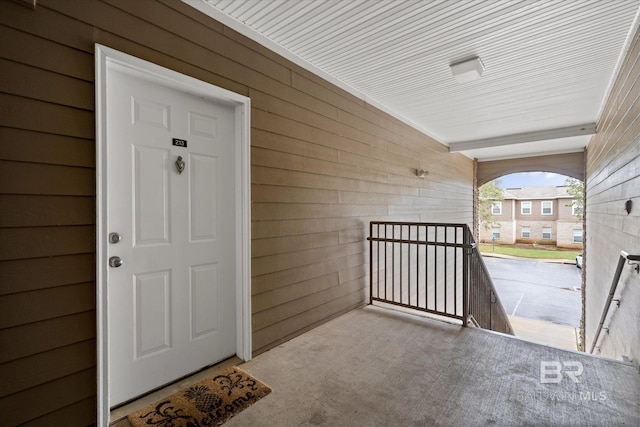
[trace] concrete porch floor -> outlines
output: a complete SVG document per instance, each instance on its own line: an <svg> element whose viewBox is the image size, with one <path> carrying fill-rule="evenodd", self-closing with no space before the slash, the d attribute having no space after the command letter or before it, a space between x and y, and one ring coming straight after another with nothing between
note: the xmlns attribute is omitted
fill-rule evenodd
<svg viewBox="0 0 640 427"><path fill-rule="evenodd" d="M350 312L258 356L241 367L273 388L272 393L227 422L228 426L289 426L312 425L341 426L381 426L584 425L597 426L640 425L640 374L636 366L530 342L474 328L470 328L374 306L368 306ZM543 361L578 362L584 367L577 384L566 376L559 383L541 383L540 366Z"/></svg>

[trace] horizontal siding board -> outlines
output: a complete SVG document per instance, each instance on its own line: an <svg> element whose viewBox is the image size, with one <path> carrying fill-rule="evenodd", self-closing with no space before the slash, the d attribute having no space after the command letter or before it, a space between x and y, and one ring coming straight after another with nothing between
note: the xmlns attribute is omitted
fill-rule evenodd
<svg viewBox="0 0 640 427"><path fill-rule="evenodd" d="M611 204L615 203L615 213L622 215L628 215L627 212L620 206L624 207L626 200L628 200L630 195L634 195L634 190L640 187L640 168L636 167L632 168L616 171L615 175L623 175L629 177L625 181L617 183L609 187L604 191L598 194L590 195L589 199L590 208L589 212L593 212L602 204ZM631 176L626 170L635 170L635 176ZM630 215L636 212L632 207L632 211Z"/></svg>
<svg viewBox="0 0 640 427"><path fill-rule="evenodd" d="M339 271L339 282L341 285L350 282L365 278L368 276L368 266L362 265ZM368 288L369 285L368 280L364 282Z"/></svg>
<svg viewBox="0 0 640 427"><path fill-rule="evenodd" d="M96 314L94 310L82 313L75 314L0 330L0 346L3 350L0 354L0 364L10 361L15 360L95 338L96 334Z"/></svg>
<svg viewBox="0 0 640 427"><path fill-rule="evenodd" d="M13 128L0 127L0 140L5 141L0 146L0 159L24 162L95 168L95 142L91 139L83 139Z"/></svg>
<svg viewBox="0 0 640 427"><path fill-rule="evenodd" d="M255 318L255 314L268 311L279 305L293 301L313 294L320 291L339 285L339 277L337 272L332 272L322 276L299 282L289 286L280 287L272 290L254 295L252 299L252 321L255 322L255 328L261 328L267 326L258 319Z"/></svg>
<svg viewBox="0 0 640 427"><path fill-rule="evenodd" d="M343 230L339 231L339 242L342 244L346 243L359 242L364 242L368 233L364 228L357 228L359 229Z"/></svg>
<svg viewBox="0 0 640 427"><path fill-rule="evenodd" d="M203 67L194 65L180 60L163 52L148 47L105 30L94 29L94 39L95 43L101 44L147 61L198 79L217 86L237 93L246 96L248 95L248 87L233 80L222 76L214 72L211 67Z"/></svg>
<svg viewBox="0 0 640 427"><path fill-rule="evenodd" d="M0 25L0 40L10 40L11 42L0 43L0 57L63 75L80 79L90 82L94 82L94 59L92 54L75 49L35 35Z"/></svg>
<svg viewBox="0 0 640 427"><path fill-rule="evenodd" d="M93 139L95 135L94 112L26 98L8 94L0 93L0 126L17 128L68 136Z"/></svg>
<svg viewBox="0 0 640 427"><path fill-rule="evenodd" d="M337 191L333 190L325 190L305 188L295 188L283 186L257 185L252 185L252 202L274 202L285 201L293 203L339 203L339 195Z"/></svg>
<svg viewBox="0 0 640 427"><path fill-rule="evenodd" d="M635 70L630 70L624 67L621 68L620 79L614 84L612 93L610 94L601 118L597 125L598 135L591 140L608 140L612 141L616 138L609 136L622 128L628 127L630 122L634 120L637 115L638 109L638 97L640 94L640 63L637 59L634 64ZM589 151L590 155L588 159L589 164L597 165L608 151L616 146L615 144L594 144L589 146ZM627 80L627 91L620 93L621 85L620 80ZM627 119L623 119L626 115Z"/></svg>
<svg viewBox="0 0 640 427"><path fill-rule="evenodd" d="M94 82L89 82L20 63L0 58L0 69L9 75L20 76L20 78L6 79L0 79L0 92L16 95L47 102L93 111L95 105L94 94Z"/></svg>
<svg viewBox="0 0 640 427"><path fill-rule="evenodd" d="M607 155L609 156L607 162L600 162L597 166L593 163L588 163L587 167L594 172L589 181L588 188L592 188L597 186L608 178L611 172L617 170L623 165L632 161L638 155L638 141L640 141L640 114L634 116L635 121L631 122L626 120L625 132L620 136L625 139L615 138L615 141L611 139L607 139L613 143L617 142L621 147L608 149ZM588 152L591 153L591 148Z"/></svg>
<svg viewBox="0 0 640 427"><path fill-rule="evenodd" d="M624 150L631 140L627 135L631 132L631 139L637 136L637 120L640 115L640 95L633 100L633 104L626 106L622 105L616 118L616 125L603 129L601 138L611 141L611 145L604 149L599 154L594 150L592 154L612 158L619 152ZM591 162L598 162L597 158Z"/></svg>
<svg viewBox="0 0 640 427"><path fill-rule="evenodd" d="M193 43L216 52L224 57L278 80L288 83L290 82L290 72L288 68L271 59L259 54L238 43L233 43L220 32L210 26L201 23L181 13L171 13L175 10L159 2L132 2L128 0L106 0L105 2L120 9L133 17L139 17L164 31L185 38Z"/></svg>
<svg viewBox="0 0 640 427"><path fill-rule="evenodd" d="M16 426L27 422L35 418L43 416L60 409L94 396L96 389L96 371L94 367L84 371L34 387L7 397L0 400L0 411L3 415L3 423L8 426ZM20 407L26 410L15 410ZM73 417L69 422L73 423Z"/></svg>
<svg viewBox="0 0 640 427"><path fill-rule="evenodd" d="M95 256L92 252L85 254L76 254L64 256L49 256L39 258L8 261L0 261L0 295L51 288L94 281L96 276L95 269Z"/></svg>
<svg viewBox="0 0 640 427"><path fill-rule="evenodd" d="M366 103L362 100L352 95L341 89L329 84L306 70L299 68L292 75L292 86L295 88L310 94L315 97L336 106L341 109L348 111L358 107L365 107Z"/></svg>
<svg viewBox="0 0 640 427"><path fill-rule="evenodd" d="M252 259L252 272L255 271L255 275L261 275L304 265L316 263L318 259L326 260L339 257L344 257L363 253L363 243L359 242L333 246L299 251L295 253L279 254L255 258Z"/></svg>
<svg viewBox="0 0 640 427"><path fill-rule="evenodd" d="M252 126L257 129L325 146L330 148L357 153L364 155L372 152L372 144L363 143L343 136L338 129L328 130L309 125L302 119L294 120L266 111L260 109L252 108Z"/></svg>
<svg viewBox="0 0 640 427"><path fill-rule="evenodd" d="M305 108L282 100L272 96L265 95L257 91L250 91L252 102L252 107L256 110L260 110L281 116L297 122L303 123L309 126L320 129L333 134L342 136L360 143L366 143L366 147L375 144L376 146L384 146L385 142L381 137L373 133L369 134L344 124L340 123L336 120Z"/></svg>
<svg viewBox="0 0 640 427"><path fill-rule="evenodd" d="M379 158L371 156L364 156L356 154L344 152L339 152L339 163L357 167L363 169L367 169L375 171L384 172L390 175L397 175L403 177L410 177L411 181L415 182L416 171L420 168L420 163L419 159L405 159L405 161L401 163L391 163L391 159L384 160L383 155Z"/></svg>
<svg viewBox="0 0 640 427"><path fill-rule="evenodd" d="M302 91L300 91L286 84L275 82L269 86L265 87L260 90L252 89L248 95L252 98L252 102L258 108L269 110L275 106L280 102L308 110L332 120L337 120L339 112L337 107L316 98Z"/></svg>
<svg viewBox="0 0 640 427"><path fill-rule="evenodd" d="M90 368L95 366L95 358L96 344L94 340L77 343L6 363L0 365L0 398L67 376Z"/></svg>
<svg viewBox="0 0 640 427"><path fill-rule="evenodd" d="M334 148L327 147L282 135L281 135L253 128L252 131L252 147L262 148L285 153L294 154L320 160L337 162L338 158L338 151Z"/></svg>
<svg viewBox="0 0 640 427"><path fill-rule="evenodd" d="M606 103L612 106L624 105L626 99L630 97L634 98L637 95L638 87L637 81L640 74L640 41L634 40L629 47L626 58L621 64L619 72L619 77L614 83ZM616 110L612 108L600 123L604 126L609 126L609 121Z"/></svg>
<svg viewBox="0 0 640 427"><path fill-rule="evenodd" d="M95 283L83 283L79 284L0 296L0 328L7 328L84 312L95 310Z"/></svg>
<svg viewBox="0 0 640 427"><path fill-rule="evenodd" d="M47 165L32 163L5 161L0 161L0 192L5 194L56 195L85 196L95 196L95 170L91 168L85 168L55 165Z"/></svg>
<svg viewBox="0 0 640 427"><path fill-rule="evenodd" d="M368 121L360 117L360 110L367 110L360 108L358 109L348 111L340 110L338 120L339 122L352 128L368 134L375 135L394 144L403 144L407 136L392 131L384 125L389 122L381 120L380 126L375 122ZM425 144L425 149L428 149L428 144ZM425 139L423 136L421 139Z"/></svg>
<svg viewBox="0 0 640 427"><path fill-rule="evenodd" d="M70 419L78 426L90 426L95 424L96 420L96 397L89 397L61 408L37 418L29 421L29 427L71 426Z"/></svg>
<svg viewBox="0 0 640 427"><path fill-rule="evenodd" d="M312 233L304 235L289 236L276 238L254 239L252 242L252 257L256 257L274 254L281 254L295 252L308 249L329 246L333 246L339 243L340 235L337 231L322 233Z"/></svg>
<svg viewBox="0 0 640 427"><path fill-rule="evenodd" d="M363 218L353 218L329 218L302 220L286 220L264 221L253 221L251 225L252 233L252 238L256 239L258 238L277 237L330 231L346 229L360 228L364 226Z"/></svg>
<svg viewBox="0 0 640 427"><path fill-rule="evenodd" d="M345 216L355 217L385 215L387 212L387 206L371 205L323 204L276 203L254 203L252 211L255 220L307 219L314 218L347 217Z"/></svg>
<svg viewBox="0 0 640 427"><path fill-rule="evenodd" d="M0 229L0 240L3 244L0 248L0 261L43 257L95 252L95 226L60 226L58 227L29 227Z"/></svg>
<svg viewBox="0 0 640 427"><path fill-rule="evenodd" d="M294 316L253 333L253 340L255 352L260 353L264 348L268 348L299 334L304 331L304 327L312 327L318 324L331 319L335 315L362 305L365 295L365 289L359 289L351 293L321 305L316 306L309 310Z"/></svg>
<svg viewBox="0 0 640 427"><path fill-rule="evenodd" d="M274 168L304 172L310 172L322 175L327 175L336 177L349 178L360 181L370 181L382 183L386 183L387 179L387 174L376 171L357 169L347 165L317 160L285 153L275 152L259 148L253 147L251 151L252 159L252 164L256 166L266 166Z"/></svg>
<svg viewBox="0 0 640 427"><path fill-rule="evenodd" d="M277 305L268 310L253 314L254 333L259 333L260 329L265 328L277 323L285 321L295 316L300 315L318 306L344 297L355 291L362 291L364 287L362 281L358 280L342 284L337 284L337 277L335 282L331 281L327 283L327 289L321 289L315 290L308 295L306 295L287 303ZM328 286L330 284L336 284L333 286ZM277 304L277 300L273 302Z"/></svg>
<svg viewBox="0 0 640 427"><path fill-rule="evenodd" d="M276 168L274 162L270 162L267 166L252 165L252 181L256 184L265 184L309 188L315 188L335 190L340 190L364 193L394 194L412 196L420 196L420 188L359 180L354 178L322 175L305 171L299 171ZM415 184L418 181L412 180Z"/></svg>
<svg viewBox="0 0 640 427"><path fill-rule="evenodd" d="M36 9L32 10L16 5L11 5L4 7L0 16L0 22L6 26L70 47L92 54L94 50L94 45L92 41L93 28L85 23L73 18L73 13L68 16L56 12L46 7L39 1Z"/></svg>
<svg viewBox="0 0 640 427"><path fill-rule="evenodd" d="M284 75L268 76L243 65L218 53L214 50L206 48L192 42L182 36L183 31L180 36L168 32L163 28L146 21L140 17L133 16L118 10L102 2L92 2L88 8L84 0L69 0L64 2L48 1L42 2L45 6L50 7L61 13L74 16L79 20L103 30L115 32L120 36L169 55L205 69L210 68L213 63L217 73L232 80L255 87L268 86L272 78L287 84L291 81L289 74ZM211 42L206 44L215 48L215 44Z"/></svg>
<svg viewBox="0 0 640 427"><path fill-rule="evenodd" d="M5 195L0 195L0 207L7 207L11 205L11 209L0 209L0 227L52 226L57 225L90 225L95 224L95 199L91 197L49 196Z"/></svg>
<svg viewBox="0 0 640 427"><path fill-rule="evenodd" d="M258 294L297 283L303 283L308 280L312 280L324 276L329 272L334 271L340 271L365 264L364 257L352 256L354 257L345 257L326 260L320 260L316 263L301 266L253 277L252 280L252 294Z"/></svg>
<svg viewBox="0 0 640 427"><path fill-rule="evenodd" d="M176 11L187 16L196 21L205 25L215 31L220 33L224 33L226 27L221 23L212 19L198 10L182 2L176 2L173 0L158 0L159 2Z"/></svg>

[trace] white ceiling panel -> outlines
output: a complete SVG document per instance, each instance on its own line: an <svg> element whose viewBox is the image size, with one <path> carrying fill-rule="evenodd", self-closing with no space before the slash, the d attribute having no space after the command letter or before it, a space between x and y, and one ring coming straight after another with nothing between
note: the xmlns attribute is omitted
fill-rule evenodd
<svg viewBox="0 0 640 427"><path fill-rule="evenodd" d="M202 11L416 127L446 145L469 141L550 130L596 122L620 59L624 53L632 30L636 26L640 0L548 0L542 1L404 0L183 0ZM535 143L506 145L463 151L466 155L483 160L583 150L590 138L582 136ZM483 76L475 81L460 83L451 75L450 64L475 56L480 57L485 67Z"/></svg>

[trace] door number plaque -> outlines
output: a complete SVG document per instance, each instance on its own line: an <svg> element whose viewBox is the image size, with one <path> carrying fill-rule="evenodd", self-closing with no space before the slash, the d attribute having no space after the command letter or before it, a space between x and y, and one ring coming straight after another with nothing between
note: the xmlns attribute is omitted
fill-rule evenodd
<svg viewBox="0 0 640 427"><path fill-rule="evenodd" d="M175 146L187 148L187 140L174 138L172 140L172 145Z"/></svg>

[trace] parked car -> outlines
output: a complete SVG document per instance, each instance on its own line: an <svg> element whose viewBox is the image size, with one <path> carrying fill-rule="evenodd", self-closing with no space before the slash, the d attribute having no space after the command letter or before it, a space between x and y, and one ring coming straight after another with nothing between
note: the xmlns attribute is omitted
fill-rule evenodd
<svg viewBox="0 0 640 427"><path fill-rule="evenodd" d="M583 254L581 253L576 256L576 267L578 268L582 268L583 258Z"/></svg>

